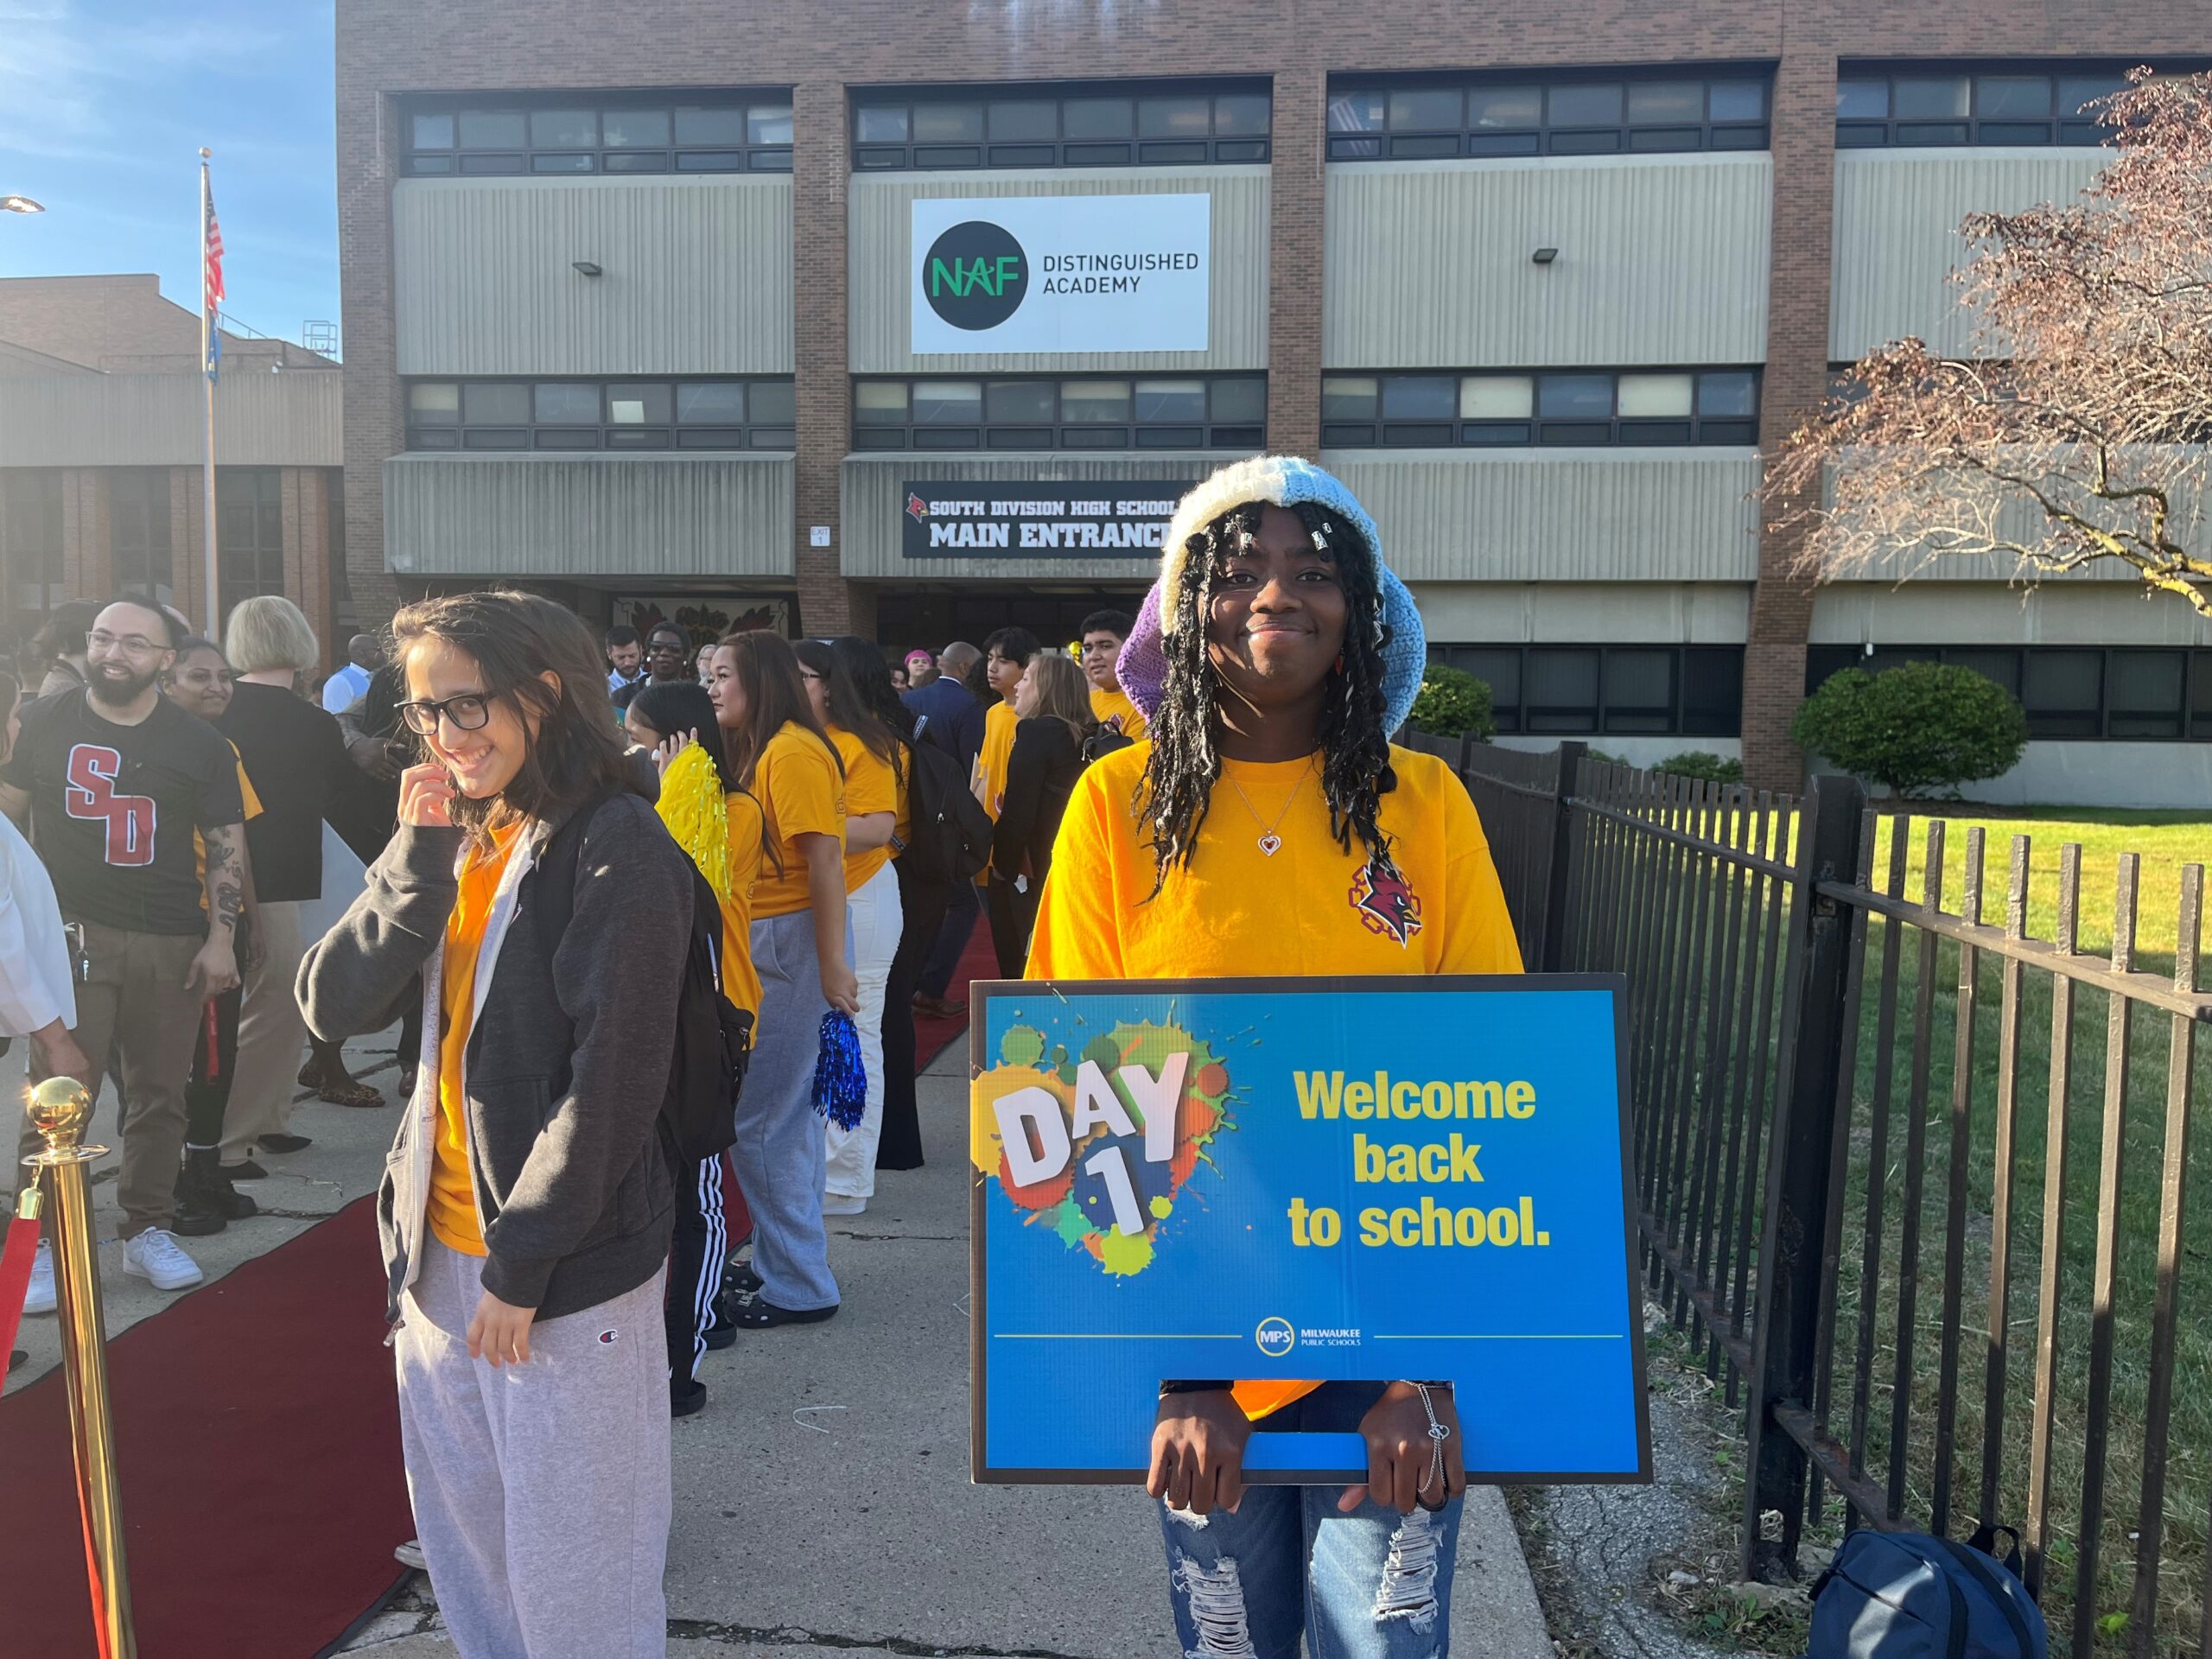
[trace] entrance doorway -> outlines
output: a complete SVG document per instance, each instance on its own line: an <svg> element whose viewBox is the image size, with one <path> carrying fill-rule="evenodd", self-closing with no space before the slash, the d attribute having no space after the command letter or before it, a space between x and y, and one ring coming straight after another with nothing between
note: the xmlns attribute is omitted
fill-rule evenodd
<svg viewBox="0 0 2212 1659"><path fill-rule="evenodd" d="M1134 615L1146 590L1141 586L1102 586L1093 588L1057 588L1043 592L1014 584L979 584L972 588L928 589L886 588L879 594L877 639L882 645L902 651L918 645L936 651L956 639L977 644L995 629L1015 625L1027 629L1048 647L1077 641L1083 620L1095 611L1111 607Z"/></svg>

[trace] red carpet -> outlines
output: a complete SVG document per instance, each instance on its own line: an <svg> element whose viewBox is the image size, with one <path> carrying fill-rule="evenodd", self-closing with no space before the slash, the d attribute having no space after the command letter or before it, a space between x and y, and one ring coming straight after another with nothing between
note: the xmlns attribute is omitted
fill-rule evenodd
<svg viewBox="0 0 2212 1659"><path fill-rule="evenodd" d="M392 1363L384 1346L384 1298L371 1197L114 1338L108 1351L138 1650L149 1659L311 1659L375 1605L401 1574L391 1552L414 1532L402 1465ZM0 1650L40 1659L94 1659L96 1650L74 1488L63 1378L59 1368L0 1406Z"/></svg>
<svg viewBox="0 0 2212 1659"><path fill-rule="evenodd" d="M995 979L1000 976L988 919L979 916L946 995L949 1001L965 1002L970 981ZM926 1069L943 1051L967 1031L969 1022L965 1010L955 1018L941 1018L917 1012L915 1018L918 1071Z"/></svg>

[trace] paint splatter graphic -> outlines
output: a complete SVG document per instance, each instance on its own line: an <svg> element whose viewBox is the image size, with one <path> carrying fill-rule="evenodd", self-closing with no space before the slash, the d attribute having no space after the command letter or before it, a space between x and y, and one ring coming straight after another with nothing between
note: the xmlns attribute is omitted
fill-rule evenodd
<svg viewBox="0 0 2212 1659"><path fill-rule="evenodd" d="M1054 1046L1033 1026L1013 1025L1001 1040L998 1063L976 1077L971 1092L971 1160L981 1177L995 1181L1031 1226L1051 1230L1070 1249L1083 1249L1108 1275L1135 1275L1151 1262L1185 1187L1201 1163L1211 1163L1209 1146L1228 1127L1231 1077L1207 1042L1174 1024L1122 1023L1092 1039L1078 1054ZM1135 1134L1097 1122L1072 1135L1071 1153L1053 1174L1016 1185L1002 1142L999 1103L1023 1090L1042 1089L1058 1103L1063 1123L1072 1127L1077 1115L1078 1076L1087 1062L1108 1080ZM1149 1159L1142 1098L1116 1075L1123 1067L1141 1066L1150 1078L1163 1078L1174 1056L1188 1056L1177 1099L1171 1153L1164 1159ZM1142 1223L1136 1231L1117 1224L1117 1205Z"/></svg>

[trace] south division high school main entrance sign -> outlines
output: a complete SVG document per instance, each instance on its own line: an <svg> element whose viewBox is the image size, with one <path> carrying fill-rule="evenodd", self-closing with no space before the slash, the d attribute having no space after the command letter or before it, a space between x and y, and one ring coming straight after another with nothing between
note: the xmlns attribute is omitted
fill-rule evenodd
<svg viewBox="0 0 2212 1659"><path fill-rule="evenodd" d="M903 484L902 556L910 559L958 557L1126 557L1143 562L1155 559L1176 505L1195 480L1147 479L1120 481L909 480Z"/></svg>
<svg viewBox="0 0 2212 1659"><path fill-rule="evenodd" d="M1140 1482L1144 1476L1160 1383L1165 1378L1455 1382L1469 1478L1478 1482L1637 1481L1650 1478L1629 1146L1620 1079L1624 998L1618 976L1008 982L978 985L971 1040L973 1474L987 1482ZM1264 1419L1245 1456L1249 1479L1293 1484L1363 1479L1367 1458L1356 1433L1268 1433Z"/></svg>

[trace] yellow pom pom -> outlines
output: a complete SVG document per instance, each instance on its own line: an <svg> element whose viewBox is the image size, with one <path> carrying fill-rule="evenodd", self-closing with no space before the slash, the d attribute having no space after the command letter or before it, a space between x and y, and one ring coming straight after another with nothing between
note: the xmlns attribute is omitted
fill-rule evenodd
<svg viewBox="0 0 2212 1659"><path fill-rule="evenodd" d="M715 767L705 752L696 745L687 745L663 772L657 809L673 837L696 863L720 899L730 896L727 803Z"/></svg>

